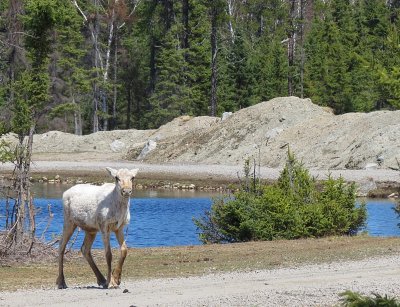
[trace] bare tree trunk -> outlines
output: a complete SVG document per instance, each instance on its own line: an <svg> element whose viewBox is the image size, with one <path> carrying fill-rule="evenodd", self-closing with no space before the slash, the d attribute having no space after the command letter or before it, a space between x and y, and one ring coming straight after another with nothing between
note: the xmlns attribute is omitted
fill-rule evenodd
<svg viewBox="0 0 400 307"><path fill-rule="evenodd" d="M30 229L30 239L31 241L29 247L27 251L27 254L30 254L34 244L35 240L36 227L35 218L35 208L33 202L33 198L30 192L30 188L28 194L29 195L28 202L29 211Z"/></svg>
<svg viewBox="0 0 400 307"><path fill-rule="evenodd" d="M117 88L117 84L118 64L118 35L117 30L115 34L114 49L114 71L113 90L113 102L112 121L112 129L116 129L117 123L117 95L118 93Z"/></svg>
<svg viewBox="0 0 400 307"><path fill-rule="evenodd" d="M164 17L165 25L167 30L170 29L174 18L174 14L173 5L174 4L172 0L161 0L162 3L164 7Z"/></svg>
<svg viewBox="0 0 400 307"><path fill-rule="evenodd" d="M17 149L16 164L16 168L15 172L17 177L15 182L17 195L14 206L15 218L15 223L11 229L11 232L14 238L15 245L16 245L23 241L24 229L26 215L25 208L25 195L24 191L23 168L23 163L25 154L24 136L20 135Z"/></svg>
<svg viewBox="0 0 400 307"><path fill-rule="evenodd" d="M31 162L33 143L33 139L35 128L35 124L33 123L30 128L28 138L27 149L27 153L25 158L24 169L24 184L26 197L25 199L26 207L28 208L29 222L29 226L30 241L31 239L29 250L28 248L27 253L30 253L34 243L35 233L36 229L35 220L35 213L33 201L30 188L30 181L29 179Z"/></svg>
<svg viewBox="0 0 400 307"><path fill-rule="evenodd" d="M294 80L293 76L294 72L294 58L296 38L296 24L295 20L296 16L296 1L298 0L290 0L289 24L288 37L288 95L291 96L294 94Z"/></svg>
<svg viewBox="0 0 400 307"><path fill-rule="evenodd" d="M74 130L75 135L82 135L82 121L81 114L80 110L75 110L74 113L74 120L75 132Z"/></svg>
<svg viewBox="0 0 400 307"><path fill-rule="evenodd" d="M81 111L79 105L76 103L75 98L73 93L71 93L72 98L72 102L75 106L74 115L74 131L75 135L82 135L82 124Z"/></svg>
<svg viewBox="0 0 400 307"><path fill-rule="evenodd" d="M21 46L22 25L21 20L19 17L22 13L22 0L9 0L8 21L8 44L10 48L8 60L9 64L8 77L10 84L13 84L15 80L16 71L18 64L22 61L23 57L23 49L19 46ZM9 98L9 102L13 104L15 94L14 91L13 86L10 86Z"/></svg>
<svg viewBox="0 0 400 307"><path fill-rule="evenodd" d="M126 122L126 129L130 129L131 127L131 111L132 103L131 90L130 83L127 87L127 105Z"/></svg>
<svg viewBox="0 0 400 307"><path fill-rule="evenodd" d="M33 123L30 128L27 138L27 142L25 145L25 138L23 134L19 135L19 142L17 150L16 175L17 177L15 182L16 186L17 196L15 205L16 209L15 211L16 215L15 223L11 230L11 233L14 238L15 247L23 243L25 233L29 233L32 246L35 234L34 209L30 191L30 183L29 179L34 132L35 128L35 124ZM29 225L29 232L27 230L27 220ZM31 247L28 250L30 253Z"/></svg>
<svg viewBox="0 0 400 307"><path fill-rule="evenodd" d="M93 130L92 130L94 133L99 131L99 125L98 108L97 92L98 92L96 81L95 82L93 86Z"/></svg>
<svg viewBox="0 0 400 307"><path fill-rule="evenodd" d="M235 39L235 32L233 26L232 20L234 17L234 0L226 0L227 2L228 11L229 19L228 24L229 30L231 37L231 42L234 43Z"/></svg>
<svg viewBox="0 0 400 307"><path fill-rule="evenodd" d="M182 22L183 26L182 43L182 49L188 49L189 47L189 30L190 32L189 25L189 0L183 0L182 3ZM184 55L186 62L188 59L188 54L186 51Z"/></svg>
<svg viewBox="0 0 400 307"><path fill-rule="evenodd" d="M210 111L211 116L216 116L217 104L217 51L218 53L217 46L217 10L214 5L211 9L211 57L212 55L211 64L211 96L210 101L211 113Z"/></svg>
<svg viewBox="0 0 400 307"><path fill-rule="evenodd" d="M99 51L98 53L99 47L98 37L99 31L99 22L98 5L97 0L94 0L94 4L96 7L96 11L94 24L91 31L92 32L93 50L94 66L96 75L96 79L93 86L93 132L96 132L100 130L99 123L99 115L98 117L99 104L98 99L101 98L100 89L98 85L99 79L99 71L100 67L99 62L102 58L99 58Z"/></svg>
<svg viewBox="0 0 400 307"><path fill-rule="evenodd" d="M105 54L105 67L102 69L103 73L103 88L101 89L102 109L103 114L105 115L103 119L103 130L105 131L109 130L109 126L108 119L107 115L108 113L107 94L105 89L108 81L108 77L110 66L110 60L112 43L114 39L115 17L115 6L113 4L109 24L109 30L107 44L107 48ZM115 4L119 1L115 0L114 3Z"/></svg>
<svg viewBox="0 0 400 307"><path fill-rule="evenodd" d="M150 54L150 79L149 89L148 91L150 96L153 92L154 93L156 81L156 40L153 36L151 39Z"/></svg>
<svg viewBox="0 0 400 307"><path fill-rule="evenodd" d="M300 97L304 99L304 68L305 62L304 41L304 34L305 24L304 13L306 0L300 0L300 9L299 7L300 13L300 17L299 38L300 58Z"/></svg>

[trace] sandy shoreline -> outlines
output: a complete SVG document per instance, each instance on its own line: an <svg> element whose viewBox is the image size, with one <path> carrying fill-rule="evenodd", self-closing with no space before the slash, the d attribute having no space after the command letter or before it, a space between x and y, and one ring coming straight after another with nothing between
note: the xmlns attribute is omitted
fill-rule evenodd
<svg viewBox="0 0 400 307"><path fill-rule="evenodd" d="M175 163L161 164L153 164L137 162L119 161L33 161L31 169L32 173L42 173L73 172L77 174L100 173L106 174L105 168L108 166L116 168L139 168L139 173L138 178L157 177L160 179L172 177L188 179L217 180L237 180L239 176L243 176L243 165L239 165L235 166L231 165L193 164L179 164ZM346 181L363 182L367 181L400 183L400 172L388 169L352 170L347 169L343 170L320 170L312 169L310 171L312 175L321 180L325 179L329 174L335 178L342 176ZM273 180L278 179L281 169L265 167L261 167L256 169L257 174L259 172L261 178ZM13 165L9 163L4 164L0 164L0 173L5 173L13 170Z"/></svg>
<svg viewBox="0 0 400 307"><path fill-rule="evenodd" d="M338 304L340 299L338 294L348 290L370 295L371 293L386 294L391 297L400 297L400 270L398 264L400 260L400 255L380 257L358 261L337 262L315 265L304 265L297 267L250 271L212 274L197 277L154 279L147 280L123 281L120 289L108 290L99 289L94 285L72 285L67 290L45 289L0 293L0 306L7 306L112 306L257 306L332 306Z"/></svg>

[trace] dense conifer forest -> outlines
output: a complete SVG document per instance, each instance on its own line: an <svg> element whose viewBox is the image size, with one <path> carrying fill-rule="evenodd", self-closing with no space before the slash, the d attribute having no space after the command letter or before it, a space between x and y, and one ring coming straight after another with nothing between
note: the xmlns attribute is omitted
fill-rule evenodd
<svg viewBox="0 0 400 307"><path fill-rule="evenodd" d="M117 129L135 128L140 129L155 128L180 115L218 115L226 111L234 111L279 96L295 96L311 98L314 103L330 107L338 114L357 111L366 112L383 109L397 109L400 105L400 0L137 0L0 0L0 132L13 131L19 133L33 128L38 132L55 129L78 134Z"/></svg>

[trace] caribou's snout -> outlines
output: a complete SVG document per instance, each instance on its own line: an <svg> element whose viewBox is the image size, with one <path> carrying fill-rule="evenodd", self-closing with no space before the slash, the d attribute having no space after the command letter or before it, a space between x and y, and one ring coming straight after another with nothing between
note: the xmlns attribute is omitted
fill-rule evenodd
<svg viewBox="0 0 400 307"><path fill-rule="evenodd" d="M121 190L121 194L124 196L130 196L132 193L132 188L122 188Z"/></svg>

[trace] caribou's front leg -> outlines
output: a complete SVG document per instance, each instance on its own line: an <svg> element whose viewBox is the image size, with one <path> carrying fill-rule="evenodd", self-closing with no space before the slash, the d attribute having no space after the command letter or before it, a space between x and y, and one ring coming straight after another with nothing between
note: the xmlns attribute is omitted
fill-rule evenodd
<svg viewBox="0 0 400 307"><path fill-rule="evenodd" d="M105 254L107 266L107 280L105 286L104 284L104 288L108 288L110 284L111 276L112 255L110 244L110 232L105 231L103 232L102 230L102 236L105 249Z"/></svg>
<svg viewBox="0 0 400 307"><path fill-rule="evenodd" d="M122 266L123 266L125 259L127 255L127 248L123 233L123 227L120 227L116 232L115 230L116 237L120 246L120 255L119 260L117 265L114 269L112 273L112 275L110 287L117 287L120 285L121 281Z"/></svg>

